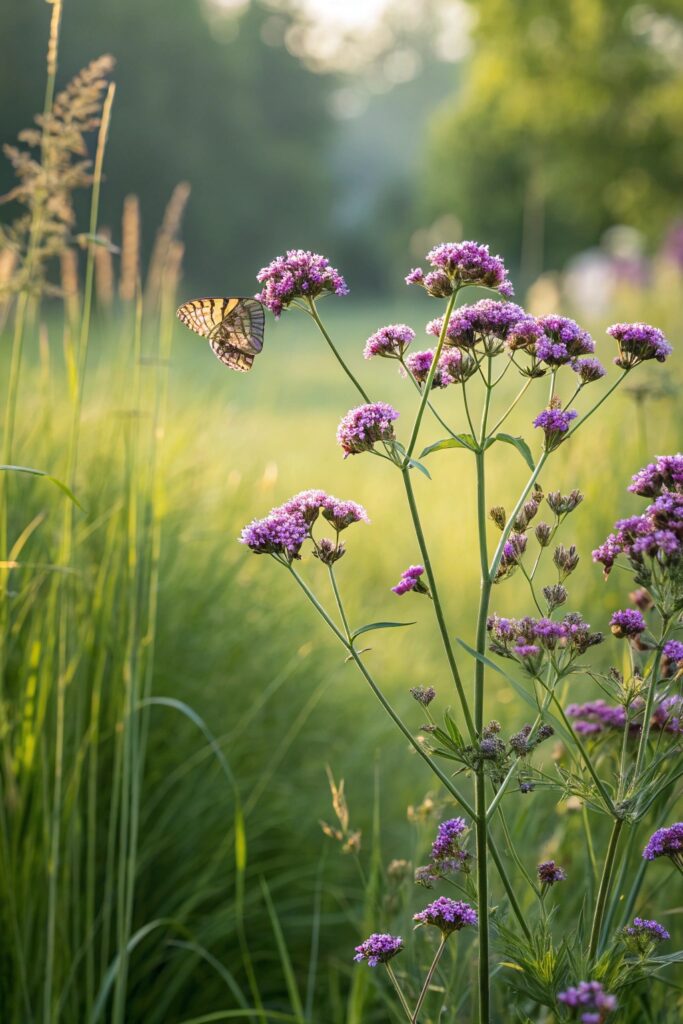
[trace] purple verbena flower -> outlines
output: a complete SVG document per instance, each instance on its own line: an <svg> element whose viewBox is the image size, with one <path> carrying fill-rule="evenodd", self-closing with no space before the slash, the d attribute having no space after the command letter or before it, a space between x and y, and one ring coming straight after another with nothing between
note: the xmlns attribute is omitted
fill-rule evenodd
<svg viewBox="0 0 683 1024"><path fill-rule="evenodd" d="M377 402L360 406L349 411L340 421L337 431L337 440L346 456L372 450L377 441L393 441L395 437L392 424L400 414L389 404L382 402Z"/></svg>
<svg viewBox="0 0 683 1024"><path fill-rule="evenodd" d="M309 535L309 525L298 511L290 513L275 510L264 518L253 521L244 528L240 536L240 542L246 545L256 554L264 553L278 556L290 562L299 557L300 549Z"/></svg>
<svg viewBox="0 0 683 1024"><path fill-rule="evenodd" d="M660 924L656 921L636 917L632 925L624 927L621 934L625 944L629 950L642 956L649 955L659 943L670 939L670 933Z"/></svg>
<svg viewBox="0 0 683 1024"><path fill-rule="evenodd" d="M683 492L683 455L679 453L671 456L658 456L655 462L649 464L633 476L632 483L628 488L630 492L647 497L658 497L665 491Z"/></svg>
<svg viewBox="0 0 683 1024"><path fill-rule="evenodd" d="M559 446L568 430L570 422L578 416L574 410L564 410L556 408L549 408L540 412L533 422L534 427L543 429L545 436L545 446L547 450L551 451Z"/></svg>
<svg viewBox="0 0 683 1024"><path fill-rule="evenodd" d="M264 287L255 297L262 302L278 319L284 309L296 299L313 300L326 293L333 293L339 296L348 295L348 288L344 279L337 270L330 266L329 261L326 257L309 251L292 249L287 251L286 256L279 256L257 273L257 279Z"/></svg>
<svg viewBox="0 0 683 1024"><path fill-rule="evenodd" d="M413 915L413 919L420 925L439 927L444 937L469 925L475 925L479 922L476 912L468 903L451 899L447 897L440 897L420 912Z"/></svg>
<svg viewBox="0 0 683 1024"><path fill-rule="evenodd" d="M356 522L370 522L367 513L363 506L351 500L340 500L328 495L322 507L322 516L340 532Z"/></svg>
<svg viewBox="0 0 683 1024"><path fill-rule="evenodd" d="M595 349L595 344L591 336L574 321L566 317L555 315L549 315L538 318L538 324L543 332L543 336L536 342L535 349L536 358L550 366L558 366L570 364L580 356L593 353Z"/></svg>
<svg viewBox="0 0 683 1024"><path fill-rule="evenodd" d="M410 353L405 360L405 365L418 383L423 384L426 382L434 359L435 353L435 349L430 349ZM432 380L432 389L437 388L446 388L452 381L451 377L440 369L438 364Z"/></svg>
<svg viewBox="0 0 683 1024"><path fill-rule="evenodd" d="M605 992L603 985L596 981L581 981L577 986L571 987L558 995L558 1001L568 1007L582 1011L577 1019L583 1024L603 1024L611 1012L617 1008L617 1002L616 997Z"/></svg>
<svg viewBox="0 0 683 1024"><path fill-rule="evenodd" d="M367 339L364 349L364 358L369 359L375 356L389 358L401 358L406 349L415 338L415 332L408 326L404 324L392 324L381 328Z"/></svg>
<svg viewBox="0 0 683 1024"><path fill-rule="evenodd" d="M496 352L500 350L500 343L505 341L510 331L523 321L530 319L523 309L515 303L484 299L474 304L461 306L450 316L444 343L464 349L472 349L478 342L483 342L485 351ZM426 324L426 333L440 338L445 318L439 317Z"/></svg>
<svg viewBox="0 0 683 1024"><path fill-rule="evenodd" d="M425 571L423 566L419 565L414 565L407 568L402 574L398 584L391 588L393 592L400 596L410 591L425 594L429 593L428 587L422 582L421 578Z"/></svg>
<svg viewBox="0 0 683 1024"><path fill-rule="evenodd" d="M544 887L549 887L561 881L566 880L567 876L563 868L559 867L554 860L549 860L538 865L537 872L539 880Z"/></svg>
<svg viewBox="0 0 683 1024"><path fill-rule="evenodd" d="M470 285L488 287L507 297L513 295L513 289L508 277L508 273L501 258L490 254L488 246L470 241L456 243L443 243L432 248L426 258L433 269L426 277L420 268L415 268L406 276L406 283L422 285L432 296L445 297L451 294L455 288Z"/></svg>
<svg viewBox="0 0 683 1024"><path fill-rule="evenodd" d="M354 961L359 962L365 960L371 968L381 964L385 964L403 949L403 941L401 937L383 933L373 933L365 941L355 948Z"/></svg>
<svg viewBox="0 0 683 1024"><path fill-rule="evenodd" d="M467 830L467 824L464 818L457 817L445 821L439 824L436 838L432 844L431 857L433 861L438 861L455 856L459 851L460 838Z"/></svg>
<svg viewBox="0 0 683 1024"><path fill-rule="evenodd" d="M673 350L661 330L641 322L634 323L617 323L607 328L607 333L617 341L619 348L619 356L614 359L615 364L623 369L629 370L645 361L654 359L663 363Z"/></svg>
<svg viewBox="0 0 683 1024"><path fill-rule="evenodd" d="M618 556L624 554L642 579L646 557L676 571L683 554L683 493L664 490L648 507L642 515L629 517L616 522L614 533L610 534L604 544L593 552L593 559L603 564L605 577L609 574Z"/></svg>
<svg viewBox="0 0 683 1024"><path fill-rule="evenodd" d="M663 655L671 661L676 663L683 662L683 642L675 640L669 640L662 648Z"/></svg>
<svg viewBox="0 0 683 1024"><path fill-rule="evenodd" d="M614 636L618 638L631 638L640 635L647 627L642 613L636 609L627 609L615 612L611 617L610 622L610 627Z"/></svg>
<svg viewBox="0 0 683 1024"><path fill-rule="evenodd" d="M650 861L665 856L670 858L675 865L683 872L683 822L679 822L669 826L658 829L650 838L643 851L643 859Z"/></svg>
<svg viewBox="0 0 683 1024"><path fill-rule="evenodd" d="M572 361L571 367L577 374L582 384L585 385L598 380L605 376L606 372L604 368L597 358L588 357L587 358L579 359Z"/></svg>

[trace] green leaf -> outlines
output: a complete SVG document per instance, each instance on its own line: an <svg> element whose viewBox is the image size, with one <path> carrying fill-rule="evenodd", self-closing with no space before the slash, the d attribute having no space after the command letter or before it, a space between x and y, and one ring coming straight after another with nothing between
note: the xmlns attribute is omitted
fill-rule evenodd
<svg viewBox="0 0 683 1024"><path fill-rule="evenodd" d="M45 478L51 482L61 490L81 511L85 511L82 506L68 486L57 478L44 471L35 468L13 465L0 465L0 471L5 471L18 472Z"/></svg>
<svg viewBox="0 0 683 1024"><path fill-rule="evenodd" d="M520 436L515 436L504 433L498 433L493 440L500 441L511 445L517 449L524 459L528 467L533 471L535 468L535 462L531 451L525 440Z"/></svg>
<svg viewBox="0 0 683 1024"><path fill-rule="evenodd" d="M420 458L423 458L433 452L451 448L465 448L472 451L477 451L477 443L473 435L466 433L442 440L426 447L421 453Z"/></svg>
<svg viewBox="0 0 683 1024"><path fill-rule="evenodd" d="M426 467L416 460L412 458L408 460L408 467L414 467L420 470L427 478L431 480L431 476L429 472Z"/></svg>
<svg viewBox="0 0 683 1024"><path fill-rule="evenodd" d="M371 623L361 627L355 631L351 636L351 640L355 640L358 636L367 632L380 629L393 628L408 626L415 624L415 621L407 622L399 622L386 621L382 622Z"/></svg>
<svg viewBox="0 0 683 1024"><path fill-rule="evenodd" d="M461 750L464 746L464 741L461 733L455 721L448 710L445 712L444 719L451 738Z"/></svg>

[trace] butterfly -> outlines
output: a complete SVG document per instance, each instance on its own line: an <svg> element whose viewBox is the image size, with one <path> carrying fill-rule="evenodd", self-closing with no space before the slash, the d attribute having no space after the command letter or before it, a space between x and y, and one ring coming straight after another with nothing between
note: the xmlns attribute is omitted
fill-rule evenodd
<svg viewBox="0 0 683 1024"><path fill-rule="evenodd" d="M180 321L197 334L208 338L211 348L218 359L233 370L247 372L252 366L255 356L262 350L264 333L265 317L263 305L256 299L249 297L216 298L206 297L188 301L179 307L176 314Z"/></svg>

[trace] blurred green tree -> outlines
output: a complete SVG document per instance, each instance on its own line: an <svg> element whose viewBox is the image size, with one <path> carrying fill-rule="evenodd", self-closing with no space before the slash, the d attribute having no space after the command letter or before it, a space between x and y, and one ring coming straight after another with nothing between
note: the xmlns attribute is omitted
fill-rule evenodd
<svg viewBox="0 0 683 1024"><path fill-rule="evenodd" d="M460 89L434 116L431 135L431 157L426 202L430 216L451 212L461 218L467 236L485 238L499 248L511 262L517 258L526 281L545 267L558 267L573 251L596 243L604 229L618 222L633 225L655 241L683 206L683 0L656 0L648 5L627 0L573 0L549 5L546 0L528 0L517 4L504 0L467 0L475 16L472 57Z"/></svg>
<svg viewBox="0 0 683 1024"><path fill-rule="evenodd" d="M328 246L325 212L329 198L329 176L326 169L328 78L310 72L275 39L270 46L264 26L273 15L257 2L234 14L211 10L202 0L125 0L95 5L88 0L65 0L58 81L62 83L91 58L108 51L117 59L117 93L107 158L102 223L109 224L117 241L123 196L134 191L141 199L145 245L148 250L172 188L181 179L194 187L182 232L187 248L188 284L206 292L253 292L255 270L284 246ZM44 64L50 9L42 0L5 0L0 7L0 98L2 141L12 142L42 106ZM10 167L1 166L0 192L11 187Z"/></svg>

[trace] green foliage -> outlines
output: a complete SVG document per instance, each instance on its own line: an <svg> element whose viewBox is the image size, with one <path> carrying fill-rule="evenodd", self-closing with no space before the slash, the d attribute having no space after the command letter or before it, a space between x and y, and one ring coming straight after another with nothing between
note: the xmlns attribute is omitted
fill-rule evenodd
<svg viewBox="0 0 683 1024"><path fill-rule="evenodd" d="M602 231L616 222L634 225L655 242L680 210L683 179L679 117L683 98L683 75L678 54L683 31L683 7L679 0L637 6L632 0L575 0L571 3L549 5L541 0L512 5L504 0L468 0L476 17L473 53L460 91L442 107L433 120L431 167L428 194L431 213L455 212L463 221L466 237L487 238L511 260L519 258L527 274L537 273L544 265L559 266L576 250L596 243Z"/></svg>

